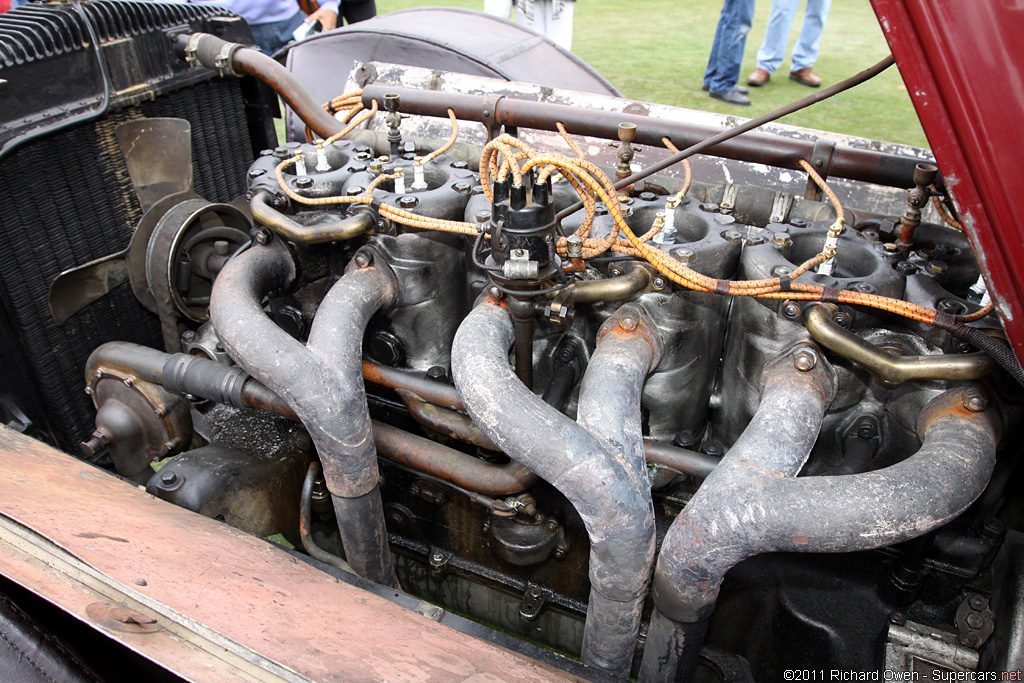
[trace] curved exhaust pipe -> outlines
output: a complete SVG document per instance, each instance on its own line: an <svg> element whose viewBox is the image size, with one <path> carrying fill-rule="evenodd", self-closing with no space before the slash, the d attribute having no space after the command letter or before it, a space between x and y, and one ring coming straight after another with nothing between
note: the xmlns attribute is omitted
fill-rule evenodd
<svg viewBox="0 0 1024 683"><path fill-rule="evenodd" d="M398 287L395 277L381 261L375 264L372 250L360 251L346 272L325 297L313 321L307 345L295 340L266 316L261 302L268 293L286 286L295 276L295 265L279 239L264 246L255 246L228 262L214 283L210 306L211 319L224 347L240 366L287 402L308 430L320 455L347 559L357 573L380 584L398 587L387 541L376 456L362 376L362 338L371 315L397 301Z"/></svg>
<svg viewBox="0 0 1024 683"><path fill-rule="evenodd" d="M765 552L848 552L878 548L913 539L942 525L965 510L983 491L993 470L998 436L993 414L968 410L964 387L941 395L923 408L917 429L923 440L920 451L903 461L877 471L839 476L797 477L817 437L827 407L835 392L835 374L815 348L802 343L773 362L764 372L762 401L751 423L673 523L662 545L653 579L654 609L640 672L641 682L691 680L698 662L700 650L725 573L742 560Z"/></svg>
<svg viewBox="0 0 1024 683"><path fill-rule="evenodd" d="M583 378L577 423L545 403L517 378L507 356L515 338L513 320L503 302L489 298L474 309L459 328L452 350L452 368L456 386L469 414L484 433L510 457L544 478L566 496L582 517L591 541L590 566L591 590L582 653L583 662L626 678L630 669L654 555L654 513L644 455L640 415L640 396L645 378L661 359L661 339L645 311L635 303L623 306L600 328L598 345Z"/></svg>

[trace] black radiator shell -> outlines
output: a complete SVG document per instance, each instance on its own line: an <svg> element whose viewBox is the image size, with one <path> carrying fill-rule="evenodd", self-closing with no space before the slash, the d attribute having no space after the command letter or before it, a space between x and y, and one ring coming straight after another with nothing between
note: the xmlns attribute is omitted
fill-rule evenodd
<svg viewBox="0 0 1024 683"><path fill-rule="evenodd" d="M247 24L228 10L203 6L123 0L96 0L82 5L32 4L0 16L0 287L2 310L0 349L0 417L11 422L13 412L25 413L34 425L33 433L71 452L92 430L94 413L85 391L84 364L92 349L115 339L160 347L159 321L135 300L126 284L85 308L60 327L54 324L46 304L49 285L60 272L125 248L142 214L113 133L120 122L139 117L181 117L191 122L196 193L212 201L229 202L245 191L245 172L256 151L275 144L267 94L254 80L223 78L207 69L191 68L171 51L175 34L203 30L246 45L253 41Z"/></svg>

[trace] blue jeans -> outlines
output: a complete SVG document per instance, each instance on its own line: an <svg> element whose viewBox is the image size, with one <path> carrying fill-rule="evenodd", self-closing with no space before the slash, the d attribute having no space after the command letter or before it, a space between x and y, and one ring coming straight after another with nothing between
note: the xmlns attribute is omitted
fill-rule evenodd
<svg viewBox="0 0 1024 683"><path fill-rule="evenodd" d="M250 26L256 43L266 54L271 55L284 46L293 39L292 34L303 22L306 16L301 10L297 10L295 15L286 20L260 24L254 24Z"/></svg>
<svg viewBox="0 0 1024 683"><path fill-rule="evenodd" d="M728 92L734 89L739 78L747 35L751 28L755 6L755 0L725 0L716 30L708 65L704 77L704 82L712 93Z"/></svg>
<svg viewBox="0 0 1024 683"><path fill-rule="evenodd" d="M757 65L771 74L780 67L785 56L791 28L800 4L800 0L773 0L764 41L757 54ZM796 71L813 66L817 60L822 32L831 4L831 0L807 0L801 32L792 52L791 61L791 71Z"/></svg>

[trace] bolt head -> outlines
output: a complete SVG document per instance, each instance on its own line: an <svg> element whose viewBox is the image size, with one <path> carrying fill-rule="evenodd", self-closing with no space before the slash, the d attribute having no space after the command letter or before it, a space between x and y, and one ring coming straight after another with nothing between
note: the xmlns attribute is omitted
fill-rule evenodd
<svg viewBox="0 0 1024 683"><path fill-rule="evenodd" d="M444 555L440 552L434 552L431 556L431 562L436 564L440 564L444 562Z"/></svg>
<svg viewBox="0 0 1024 683"><path fill-rule="evenodd" d="M965 392L963 400L964 407L971 412L983 412L988 406L989 400L987 395L981 389L973 388Z"/></svg>
<svg viewBox="0 0 1024 683"><path fill-rule="evenodd" d="M185 330L182 334L182 341L189 342L194 340L196 336L195 330Z"/></svg>
<svg viewBox="0 0 1024 683"><path fill-rule="evenodd" d="M270 236L269 231L262 229L257 232L255 236L256 242L262 245L267 244L270 240Z"/></svg>
<svg viewBox="0 0 1024 683"><path fill-rule="evenodd" d="M905 614L899 611L894 611L890 613L889 618L890 622L896 625L900 625L901 626L906 624L907 618Z"/></svg>
<svg viewBox="0 0 1024 683"><path fill-rule="evenodd" d="M618 325L623 329L629 331L635 330L638 324L638 320L630 316L624 316Z"/></svg>
<svg viewBox="0 0 1024 683"><path fill-rule="evenodd" d="M161 483L166 486L172 486L177 483L179 479L177 474L172 471L167 472L161 472L160 479Z"/></svg>
<svg viewBox="0 0 1024 683"><path fill-rule="evenodd" d="M656 276L652 282L653 287L658 290L664 289L667 286L668 282L666 278L662 276Z"/></svg>
<svg viewBox="0 0 1024 683"><path fill-rule="evenodd" d="M794 302L785 302L782 307L782 312L784 316L791 319L796 318L801 314L801 309L800 305Z"/></svg>
<svg viewBox="0 0 1024 683"><path fill-rule="evenodd" d="M696 253L691 248L681 247L672 250L671 254L674 258L682 263L687 264L694 262L696 258Z"/></svg>
<svg viewBox="0 0 1024 683"><path fill-rule="evenodd" d="M609 270L609 274L613 277L618 277L623 276L624 272L622 268L618 266L614 266Z"/></svg>
<svg viewBox="0 0 1024 683"><path fill-rule="evenodd" d="M982 615L973 611L972 613L968 614L965 620L968 626L973 629L981 629L984 625L984 619Z"/></svg>
<svg viewBox="0 0 1024 683"><path fill-rule="evenodd" d="M787 247L792 245L792 240L788 232L777 232L772 235L771 241L774 246Z"/></svg>
<svg viewBox="0 0 1024 683"><path fill-rule="evenodd" d="M404 195L399 200L399 206L404 209L411 209L416 207L419 202L418 198L412 196Z"/></svg>
<svg viewBox="0 0 1024 683"><path fill-rule="evenodd" d="M887 253L896 253L899 249L898 245L892 242L888 242L883 244L883 250Z"/></svg>
<svg viewBox="0 0 1024 683"><path fill-rule="evenodd" d="M988 599L981 595L975 594L969 598L969 604L972 609L980 611L986 609L989 605Z"/></svg>
<svg viewBox="0 0 1024 683"><path fill-rule="evenodd" d="M367 252L359 251L354 257L354 261L356 265L360 268L366 268L371 265L373 260L371 255Z"/></svg>
<svg viewBox="0 0 1024 683"><path fill-rule="evenodd" d="M815 367L817 359L815 354L811 351L806 349L797 352L794 357L794 365L796 369L802 372L807 372L811 370Z"/></svg>
<svg viewBox="0 0 1024 683"><path fill-rule="evenodd" d="M314 182L313 178L307 176L303 176L295 179L295 186L301 189L307 189L313 186Z"/></svg>
<svg viewBox="0 0 1024 683"><path fill-rule="evenodd" d="M502 298L502 294L501 290L494 286L489 288L488 294L491 298L498 299Z"/></svg>

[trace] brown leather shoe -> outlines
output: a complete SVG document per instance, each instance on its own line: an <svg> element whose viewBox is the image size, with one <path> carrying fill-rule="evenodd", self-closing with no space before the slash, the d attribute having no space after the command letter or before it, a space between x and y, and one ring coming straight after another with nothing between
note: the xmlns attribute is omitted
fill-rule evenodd
<svg viewBox="0 0 1024 683"><path fill-rule="evenodd" d="M806 86L815 88L821 86L822 80L818 75L814 74L811 67L800 69L789 74L789 79Z"/></svg>
<svg viewBox="0 0 1024 683"><path fill-rule="evenodd" d="M756 68L749 76L747 80L747 85L754 87L759 87L763 86L769 82L771 75L767 70L760 68Z"/></svg>

